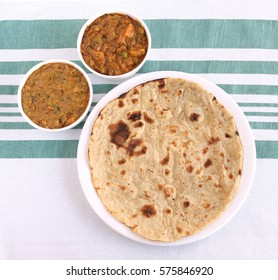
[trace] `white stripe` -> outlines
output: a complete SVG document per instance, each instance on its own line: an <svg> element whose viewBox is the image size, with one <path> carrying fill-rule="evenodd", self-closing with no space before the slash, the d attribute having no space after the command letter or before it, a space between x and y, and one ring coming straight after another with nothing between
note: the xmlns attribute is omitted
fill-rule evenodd
<svg viewBox="0 0 278 280"><path fill-rule="evenodd" d="M255 140L268 141L278 141L278 130L269 130L253 129L252 131Z"/></svg>
<svg viewBox="0 0 278 280"><path fill-rule="evenodd" d="M0 116L0 122L26 122L22 116Z"/></svg>
<svg viewBox="0 0 278 280"><path fill-rule="evenodd" d="M43 132L39 130L35 129L6 129L4 130L0 130L1 140L79 140L80 132L81 134L81 129L70 129L72 130L57 133ZM278 141L278 130L266 130L254 129L252 130L255 140L274 141Z"/></svg>
<svg viewBox="0 0 278 280"><path fill-rule="evenodd" d="M175 48L171 49L169 48L167 49L151 49L150 56L147 58L150 60L159 60L167 61L184 60L201 61L212 60L243 61L278 61L278 49L239 49L217 48L204 48L206 49L199 48L191 49Z"/></svg>
<svg viewBox="0 0 278 280"><path fill-rule="evenodd" d="M34 49L12 50L0 50L0 61L2 62L6 62L11 61L9 62L30 61L39 61L51 59L56 59L75 60L79 60L78 53L77 55L77 50L74 48L65 48L63 49Z"/></svg>
<svg viewBox="0 0 278 280"><path fill-rule="evenodd" d="M246 116L247 120L250 122L271 122L275 123L273 122L278 122L278 116Z"/></svg>
<svg viewBox="0 0 278 280"><path fill-rule="evenodd" d="M78 140L81 132L81 129L72 129L67 131L57 132L44 132L37 129L7 129L3 130L0 130L1 138L1 140Z"/></svg>
<svg viewBox="0 0 278 280"><path fill-rule="evenodd" d="M197 75L214 83L219 84L232 84L261 85L278 85L278 75L264 74L215 74L199 73ZM24 75L0 75L0 85L19 85L20 81L23 79ZM119 84L119 81L115 80L111 81L104 78L96 77L98 76L89 73L89 77L93 84Z"/></svg>
<svg viewBox="0 0 278 280"><path fill-rule="evenodd" d="M278 93L277 91L277 95L268 95L250 94L231 94L230 96L237 102L242 102L259 103L277 103L278 105Z"/></svg>
<svg viewBox="0 0 278 280"><path fill-rule="evenodd" d="M240 107L243 112L269 112L278 113L278 107Z"/></svg>
<svg viewBox="0 0 278 280"><path fill-rule="evenodd" d="M217 60L234 61L278 61L278 49L240 49L218 48L194 48L190 49L184 48L159 48L161 49L152 48L148 57L148 60L157 61L161 61L163 57L163 61L189 60L196 61ZM62 49L38 49L0 50L0 62L6 62L31 61L41 61L51 59L80 60L79 59L76 48L66 48Z"/></svg>
<svg viewBox="0 0 278 280"><path fill-rule="evenodd" d="M82 19L90 18L96 14L103 13L110 11L128 11L135 14L144 19L153 19L162 18L168 19L173 17L186 19L213 18L217 19L221 18L232 19L277 19L277 14L278 6L277 1L269 0L243 0L221 0L219 3L219 0L195 0L193 5L192 0L177 0L173 1L149 0L134 1L118 0L94 0L86 2L83 1L82 4L72 2L59 0L58 3L50 2L47 3L43 2L37 3L33 2L29 3L12 3L14 2L1 3L0 18L4 20L9 19Z"/></svg>
<svg viewBox="0 0 278 280"><path fill-rule="evenodd" d="M0 107L0 112L10 112L8 113L13 112L19 113L19 111L18 107Z"/></svg>

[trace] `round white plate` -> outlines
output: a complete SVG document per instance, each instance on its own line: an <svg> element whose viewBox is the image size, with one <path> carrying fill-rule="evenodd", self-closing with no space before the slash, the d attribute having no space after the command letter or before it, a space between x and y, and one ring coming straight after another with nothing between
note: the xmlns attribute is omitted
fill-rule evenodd
<svg viewBox="0 0 278 280"><path fill-rule="evenodd" d="M256 156L255 144L249 123L241 110L234 100L223 90L214 84L204 79L194 75L181 72L169 71L159 71L136 76L120 84L114 88L102 98L94 108L87 119L81 133L78 146L77 155L77 165L80 182L84 193L89 203L99 217L109 226L114 230L122 235L135 241L151 245L166 246L182 245L194 242L204 238L212 234L224 226L236 213L244 202L251 187L255 172ZM215 96L219 102L223 104L226 108L233 116L235 120L243 148L243 160L242 175L240 181L239 189L230 204L222 215L215 221L204 229L190 236L185 237L173 242L161 242L148 240L138 235L126 226L113 217L105 208L96 192L91 179L90 169L88 159L88 147L91 131L94 123L101 109L107 105L111 101L139 84L158 79L169 77L182 78L197 83L202 87Z"/></svg>

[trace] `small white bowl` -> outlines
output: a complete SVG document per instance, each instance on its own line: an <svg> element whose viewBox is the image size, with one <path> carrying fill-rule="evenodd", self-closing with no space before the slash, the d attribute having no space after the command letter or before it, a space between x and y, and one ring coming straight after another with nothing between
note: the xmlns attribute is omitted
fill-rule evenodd
<svg viewBox="0 0 278 280"><path fill-rule="evenodd" d="M90 205L98 216L109 226L115 231L128 238L135 241L146 244L160 246L172 246L183 245L198 241L214 233L220 229L234 217L244 202L251 188L255 173L256 161L256 152L255 143L249 123L242 111L233 99L224 91L216 85L198 76L186 73L173 71L159 71L136 76L120 84L114 88L102 98L94 108L88 117L82 130L78 144L77 157L77 164L79 179L84 193ZM226 209L215 221L200 231L192 235L184 237L174 242L164 242L147 240L134 232L127 226L122 223L109 213L103 204L95 189L91 178L91 174L88 157L88 146L93 125L98 116L100 111L111 101L138 85L150 81L167 77L182 78L189 81L197 83L203 88L215 96L219 102L225 106L225 107L234 117L241 142L243 150L243 161L242 172L240 180L239 189Z"/></svg>
<svg viewBox="0 0 278 280"><path fill-rule="evenodd" d="M109 11L111 12L102 13L95 16L91 18L84 24L79 33L77 41L77 48L79 57L82 62L87 69L94 74L100 77L109 79L114 80L119 80L128 78L135 74L144 64L147 59L148 56L151 48L151 37L150 32L147 26L142 19L139 18L133 14L129 13L130 12L116 11ZM81 44L84 33L86 28L94 21L98 18L106 14L113 14L115 13L125 15L126 15L137 21L141 24L145 31L147 36L148 41L148 45L147 52L144 58L140 64L137 67L130 71L126 73L119 75L108 75L102 74L98 72L93 69L85 62L81 53Z"/></svg>
<svg viewBox="0 0 278 280"><path fill-rule="evenodd" d="M66 60L58 59L55 59L51 60L47 60L40 63L39 63L33 67L26 73L19 86L18 91L17 98L19 110L22 115L27 122L34 127L41 130L51 132L63 131L68 130L74 127L80 123L85 117L90 109L93 97L93 91L92 84L88 76L84 70L81 67L74 63ZM86 79L89 87L89 99L88 104L84 112L83 113L76 121L69 125L61 128L53 129L45 128L38 125L31 120L25 113L22 106L22 90L27 80L34 71L35 71L44 65L49 64L51 63L61 63L68 64L74 67L81 72Z"/></svg>

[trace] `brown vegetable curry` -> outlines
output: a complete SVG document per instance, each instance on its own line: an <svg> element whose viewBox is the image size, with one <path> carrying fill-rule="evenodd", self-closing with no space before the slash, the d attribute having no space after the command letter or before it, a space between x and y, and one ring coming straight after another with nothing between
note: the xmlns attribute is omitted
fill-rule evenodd
<svg viewBox="0 0 278 280"><path fill-rule="evenodd" d="M110 14L106 14L98 18L87 27L84 33L81 44L81 53L85 62L93 69L98 72L105 75L120 75L128 72L134 69L142 62L146 55L148 46L148 39L144 28L140 23L129 16L115 13Z"/></svg>
<svg viewBox="0 0 278 280"><path fill-rule="evenodd" d="M31 74L22 88L22 106L25 113L33 122L43 128L54 129L65 127L73 123L83 114L87 107L89 100L89 88L87 80L81 72L70 64L62 63L49 63L42 66Z"/></svg>

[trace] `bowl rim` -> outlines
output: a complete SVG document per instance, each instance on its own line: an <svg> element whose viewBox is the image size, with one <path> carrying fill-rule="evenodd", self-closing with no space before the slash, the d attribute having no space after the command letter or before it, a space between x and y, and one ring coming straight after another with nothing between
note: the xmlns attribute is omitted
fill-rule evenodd
<svg viewBox="0 0 278 280"><path fill-rule="evenodd" d="M145 244L159 246L172 246L183 245L198 241L209 236L219 230L229 222L239 210L246 199L252 185L255 173L256 165L256 150L255 143L249 123L244 114L235 101L223 90L212 82L195 75L182 72L172 71L158 71L136 76L120 84L114 88L101 99L93 109L87 119L84 125L80 135L77 151L77 167L80 184L86 198L88 202L100 219L115 231L124 236L134 241ZM130 89L140 84L154 80L167 77L182 78L197 83L206 90L216 97L234 117L241 142L243 150L243 157L242 172L238 189L232 200L220 216L216 220L200 231L192 235L184 237L173 242L164 242L148 240L140 236L119 221L108 212L102 203L92 183L88 158L88 148L91 131L100 111L111 101Z"/></svg>
<svg viewBox="0 0 278 280"><path fill-rule="evenodd" d="M94 16L90 18L84 23L79 32L77 39L77 49L78 55L80 59L83 64L89 71L98 76L102 78L113 80L120 80L125 79L130 77L139 71L139 70L144 64L149 56L150 50L151 52L151 47L152 41L150 32L148 27L142 19L136 15L132 13L122 10L113 10L109 11L95 14ZM98 18L106 14L113 14L115 13L125 15L127 15L136 20L142 25L145 30L147 37L148 41L148 45L147 52L144 58L140 64L135 68L128 72L120 75L108 75L102 74L98 72L92 68L85 62L81 53L81 44L84 33L87 26L88 26L94 21Z"/></svg>
<svg viewBox="0 0 278 280"><path fill-rule="evenodd" d="M36 128L43 131L52 132L56 132L68 130L74 127L80 123L85 117L89 111L90 108L92 103L93 97L93 90L92 83L89 78L88 74L78 65L75 63L68 60L62 59L50 59L41 62L33 66L24 76L19 85L17 93L17 101L20 113L27 122L35 128ZM33 73L38 69L44 65L48 64L52 64L50 63L61 63L68 64L74 67L82 73L86 80L88 84L89 88L89 99L88 104L85 110L81 116L73 123L67 126L60 128L53 129L47 128L42 127L33 122L25 113L23 109L21 95L22 97L22 90L27 80L30 76Z"/></svg>

